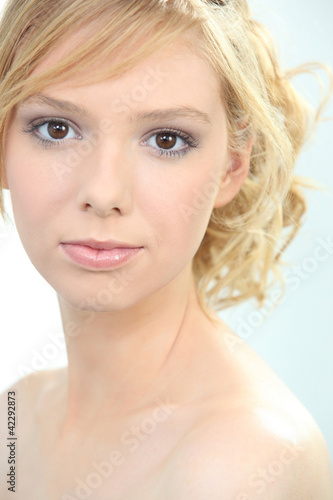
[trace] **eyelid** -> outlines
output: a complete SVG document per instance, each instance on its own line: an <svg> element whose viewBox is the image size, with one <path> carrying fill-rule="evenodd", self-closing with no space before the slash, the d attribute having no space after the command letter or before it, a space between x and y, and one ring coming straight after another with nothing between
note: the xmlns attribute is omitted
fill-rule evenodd
<svg viewBox="0 0 333 500"><path fill-rule="evenodd" d="M45 117L35 120L30 125L36 129L46 124L55 122L57 123L61 123L66 125L74 130L76 134L80 135L81 138L83 136L82 135L79 131L79 127L74 123L72 121L65 118L55 117Z"/></svg>
<svg viewBox="0 0 333 500"><path fill-rule="evenodd" d="M79 131L79 127L70 120L60 117L47 117L43 116L43 117L35 119L29 122L28 126L23 128L21 131L28 134L30 138L37 141L41 141L44 146L50 146L48 147L65 145L68 142L75 140L80 140L83 138L81 132ZM65 138L61 140L57 140L43 136L37 129L45 125L53 122L60 123L65 125L72 129L76 136L75 138Z"/></svg>
<svg viewBox="0 0 333 500"><path fill-rule="evenodd" d="M39 118L35 118L34 120L30 120L28 126L35 127L41 127L39 126L44 125L47 123L57 122L64 123L72 128L77 131L81 128L75 123L67 118L65 118L58 116L42 116Z"/></svg>
<svg viewBox="0 0 333 500"><path fill-rule="evenodd" d="M161 134L164 133L171 133L169 134L174 135L179 136L186 144L186 142L194 147L196 147L199 143L199 141L195 139L188 133L180 129L169 127L161 127L163 128L155 129L153 130L146 134L145 133L146 137L143 140L144 143L149 139L155 135Z"/></svg>
<svg viewBox="0 0 333 500"><path fill-rule="evenodd" d="M148 137L143 140L143 144L147 146L147 141L157 135L165 133L167 134L174 135L182 140L185 144L185 146L180 148L174 149L164 149L162 148L149 146L155 153L159 158L166 159L178 159L182 158L195 149L200 147L199 145L199 141L195 139L189 134L183 130L165 127L157 130L150 131Z"/></svg>

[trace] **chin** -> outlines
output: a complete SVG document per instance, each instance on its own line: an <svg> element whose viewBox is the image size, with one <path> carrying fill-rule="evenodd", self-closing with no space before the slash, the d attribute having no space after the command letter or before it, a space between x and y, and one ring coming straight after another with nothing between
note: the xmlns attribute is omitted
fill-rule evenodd
<svg viewBox="0 0 333 500"><path fill-rule="evenodd" d="M101 289L94 295L90 290L90 294L82 293L78 294L74 292L57 292L59 303L73 310L90 313L115 313L129 309L145 298L141 295L137 297L125 290L121 293L116 293L112 294L108 289Z"/></svg>

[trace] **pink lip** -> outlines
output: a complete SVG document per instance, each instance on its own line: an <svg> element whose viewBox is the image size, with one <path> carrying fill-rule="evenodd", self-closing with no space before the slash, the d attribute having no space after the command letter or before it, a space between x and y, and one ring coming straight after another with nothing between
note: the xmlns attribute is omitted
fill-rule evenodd
<svg viewBox="0 0 333 500"><path fill-rule="evenodd" d="M136 256L144 247L122 246L127 244L125 243L112 241L104 242L98 242L94 240L84 240L86 241L62 242L60 245L65 254L73 261L82 266L97 269L111 269L127 262Z"/></svg>
<svg viewBox="0 0 333 500"><path fill-rule="evenodd" d="M140 248L135 245L115 240L99 241L92 239L87 239L83 240L80 240L66 241L62 243L67 244L72 244L91 247L91 248L103 250L110 250L116 248Z"/></svg>

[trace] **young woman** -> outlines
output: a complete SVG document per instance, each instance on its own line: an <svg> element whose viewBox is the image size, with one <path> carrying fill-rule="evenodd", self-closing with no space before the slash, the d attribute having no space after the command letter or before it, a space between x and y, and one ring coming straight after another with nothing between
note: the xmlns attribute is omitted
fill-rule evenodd
<svg viewBox="0 0 333 500"><path fill-rule="evenodd" d="M252 19L246 1L160 0L104 0L22 0L9 2L1 24L0 91L0 131L2 138L1 187L10 191L16 226L30 261L57 293L68 353L68 367L26 377L2 394L1 430L7 453L1 452L1 498L44 500L102 499L141 500L207 499L330 500L333 494L330 459L323 437L311 416L262 360L225 325L215 311L252 297L263 300L273 272L277 272L281 251L294 235L304 211L304 201L291 172L307 131L307 109L278 65L271 42L263 28Z"/></svg>

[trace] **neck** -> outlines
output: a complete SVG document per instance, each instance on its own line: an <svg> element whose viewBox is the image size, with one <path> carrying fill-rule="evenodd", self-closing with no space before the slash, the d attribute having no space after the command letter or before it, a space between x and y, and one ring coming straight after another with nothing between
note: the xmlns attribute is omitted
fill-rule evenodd
<svg viewBox="0 0 333 500"><path fill-rule="evenodd" d="M59 297L59 303L66 340L68 357L66 407L67 405L66 426L73 427L81 420L83 415L88 419L101 410L109 414L121 416L138 411L151 405L156 398L161 398L170 393L172 383L176 388L183 375L179 376L190 357L193 344L193 330L204 318L198 300L191 268L187 267L174 281L153 295L136 304L131 308L109 312L84 311L73 308Z"/></svg>

